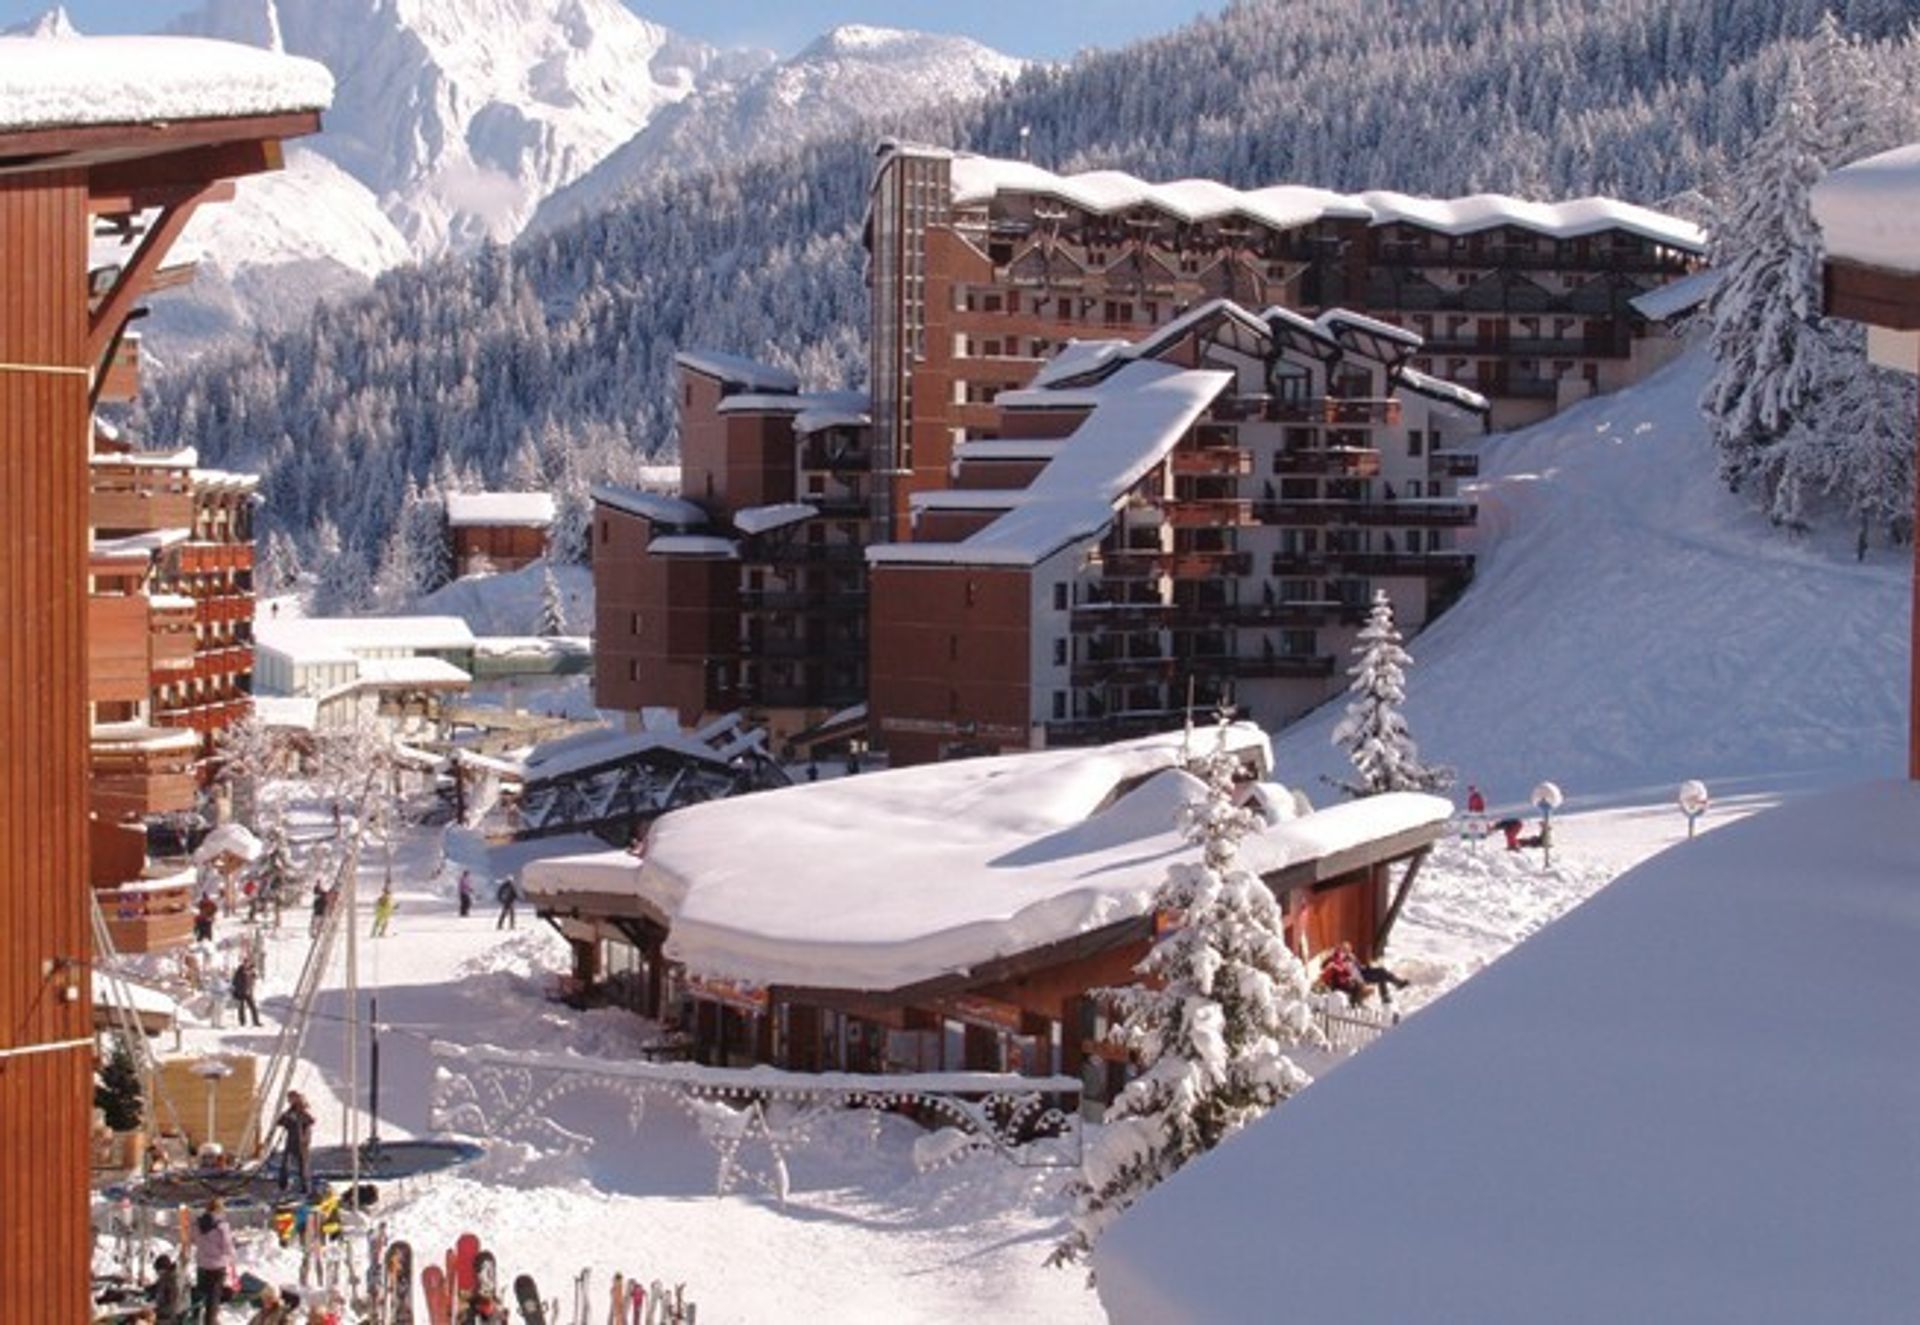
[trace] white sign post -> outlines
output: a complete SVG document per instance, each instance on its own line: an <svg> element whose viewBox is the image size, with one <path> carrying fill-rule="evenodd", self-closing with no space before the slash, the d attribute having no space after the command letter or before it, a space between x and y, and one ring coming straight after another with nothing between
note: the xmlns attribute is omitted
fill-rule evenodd
<svg viewBox="0 0 1920 1325"><path fill-rule="evenodd" d="M1689 780L1682 783L1678 790L1677 802L1687 820L1689 840L1693 839L1697 822L1710 806L1710 796L1704 783L1698 780Z"/></svg>
<svg viewBox="0 0 1920 1325"><path fill-rule="evenodd" d="M1543 866L1551 868L1552 834L1552 812L1563 803L1563 792L1553 781L1544 781L1534 787L1531 800L1542 816L1542 825L1540 839L1543 852Z"/></svg>

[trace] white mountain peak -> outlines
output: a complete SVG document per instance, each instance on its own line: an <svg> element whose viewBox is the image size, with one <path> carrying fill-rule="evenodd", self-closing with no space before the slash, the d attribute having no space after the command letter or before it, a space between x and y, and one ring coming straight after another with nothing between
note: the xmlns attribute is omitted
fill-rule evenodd
<svg viewBox="0 0 1920 1325"><path fill-rule="evenodd" d="M57 5L24 22L0 30L0 35L36 37L69 37L81 35L63 6Z"/></svg>

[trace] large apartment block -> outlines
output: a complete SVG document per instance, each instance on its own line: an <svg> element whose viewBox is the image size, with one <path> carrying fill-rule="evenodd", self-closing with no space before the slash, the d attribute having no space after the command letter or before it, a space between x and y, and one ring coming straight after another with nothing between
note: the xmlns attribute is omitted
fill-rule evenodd
<svg viewBox="0 0 1920 1325"><path fill-rule="evenodd" d="M683 480L678 497L610 488L596 491L597 701L605 708L673 707L686 723L743 708L785 741L838 733L854 709L898 763L957 752L1112 739L1222 697L1269 725L1286 721L1335 693L1342 654L1373 590L1387 590L1405 627L1416 630L1466 583L1472 559L1454 540L1476 517L1455 486L1478 469L1468 439L1632 382L1678 348L1648 297L1698 269L1704 238L1691 224L1609 199L1540 204L1489 196L1446 201L1286 187L1243 192L1201 180L1156 186L1114 171L1062 177L1026 163L886 144L875 171L866 231L872 316L869 394L806 393L787 372L717 353L679 356Z"/></svg>
<svg viewBox="0 0 1920 1325"><path fill-rule="evenodd" d="M1476 516L1455 485L1476 467L1469 443L1483 432L1485 400L1411 368L1420 342L1403 330L1337 309L1312 320L1277 309L1259 317L1228 301L1212 301L1140 341L1085 342L1057 356L1026 389L1001 393L996 438L960 444L952 487L912 497L913 541L872 547L872 732L898 762L1112 739L1177 725L1188 706L1225 703L1274 728L1333 694L1373 592L1387 591L1404 625L1415 631L1465 584L1472 562L1453 540Z"/></svg>
<svg viewBox="0 0 1920 1325"><path fill-rule="evenodd" d="M1424 343L1410 366L1485 395L1497 430L1537 420L1585 396L1629 384L1672 355L1677 343L1634 300L1698 268L1706 247L1699 227L1640 207L1597 197L1546 205L1493 195L1439 201L1380 191L1348 196L1296 185L1241 191L1201 179L1154 185L1115 170L1062 176L1029 163L885 143L876 169L867 224L873 325L870 344L875 433L884 468L911 492L944 487L956 440L992 437L997 394L1023 385L1051 352L1074 339L1139 336L1208 299L1227 298L1249 308L1283 307L1309 315L1341 306L1414 331Z"/></svg>

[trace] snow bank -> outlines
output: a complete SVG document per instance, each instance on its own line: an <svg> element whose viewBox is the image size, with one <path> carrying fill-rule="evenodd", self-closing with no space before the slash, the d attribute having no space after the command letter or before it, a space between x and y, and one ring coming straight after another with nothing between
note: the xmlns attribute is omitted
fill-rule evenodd
<svg viewBox="0 0 1920 1325"><path fill-rule="evenodd" d="M332 103L334 79L320 63L225 42L193 38L48 36L44 37L0 37L0 131L11 132L60 126L131 124L267 115L324 109Z"/></svg>
<svg viewBox="0 0 1920 1325"><path fill-rule="evenodd" d="M1920 785L1882 782L1810 799L1744 820L1653 858L1239 1137L1151 1193L1107 1233L1095 1260L1102 1300L1115 1322L1235 1321L1271 1318L1275 1247L1286 1248L1285 1304L1299 1319L1528 1321L1905 1319L1920 1296L1920 1192L1911 1125L1920 1104L1920 1062L1908 1050L1911 1011L1920 1001Z"/></svg>
<svg viewBox="0 0 1920 1325"><path fill-rule="evenodd" d="M212 863L222 856L231 856L245 862L256 861L264 852L263 843L244 825L234 821L218 826L207 835L193 853L192 858L196 864Z"/></svg>

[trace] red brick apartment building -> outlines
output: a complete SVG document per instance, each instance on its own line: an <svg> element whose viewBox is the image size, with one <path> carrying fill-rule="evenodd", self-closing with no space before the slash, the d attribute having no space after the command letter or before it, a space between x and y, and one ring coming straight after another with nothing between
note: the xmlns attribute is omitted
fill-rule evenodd
<svg viewBox="0 0 1920 1325"><path fill-rule="evenodd" d="M1475 517L1453 486L1478 464L1457 443L1633 381L1672 355L1678 343L1638 301L1698 268L1703 236L1688 223L1604 198L1545 205L1489 196L1443 201L1287 187L1244 192L1201 180L1154 186L1114 171L1062 177L1029 164L885 144L876 169L866 230L872 315L869 399L803 394L790 374L722 355L681 356L682 496L600 491L596 525L597 701L608 708L675 707L685 720L742 708L788 739L837 734L872 689L866 736L898 760L1047 741L1112 739L1179 705L1229 691L1264 722L1284 721L1334 692L1343 634L1373 586L1389 590L1404 625L1416 629L1466 581L1471 561L1452 541ZM1233 383L1181 425L1196 434L1163 457L1164 490L1129 494L1130 510L1168 502L1157 562L1142 521L1100 556L1098 581L1055 582L1036 601L1032 566L981 561L979 541L1042 521L1020 490L1066 483L1079 466L1052 467L1060 442L1095 414L1089 391L1128 361L1205 369L1225 354ZM1074 616L1065 635L1035 625L1055 609ZM1133 431L1117 406L1098 430ZM870 614L865 547L877 570ZM1231 620L1196 616L1229 605Z"/></svg>
<svg viewBox="0 0 1920 1325"><path fill-rule="evenodd" d="M94 876L89 793L93 558L90 551L92 407L123 353L125 325L196 207L229 191L229 179L278 167L281 139L316 132L331 84L318 65L222 44L166 38L14 38L7 53L24 71L0 108L0 468L0 608L12 626L0 654L0 1120L0 1282L36 1321L90 1319L89 1151L93 1058L87 882ZM89 244L100 231L138 234L124 260L95 265ZM127 582L128 572L108 558L99 563L101 582ZM176 638L153 645L175 663L184 644ZM159 773L129 773L131 794Z"/></svg>

